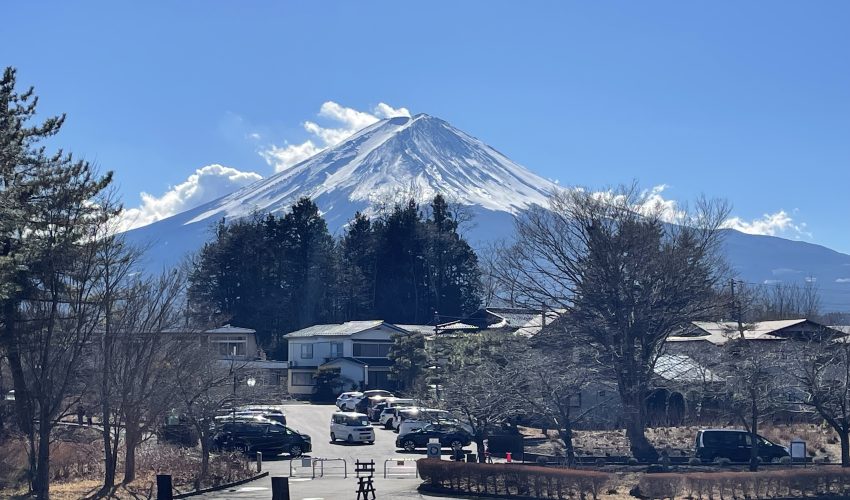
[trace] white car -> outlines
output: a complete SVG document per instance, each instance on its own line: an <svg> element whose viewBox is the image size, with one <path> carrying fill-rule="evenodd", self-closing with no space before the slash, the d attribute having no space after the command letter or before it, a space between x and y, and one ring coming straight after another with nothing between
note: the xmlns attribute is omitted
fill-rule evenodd
<svg viewBox="0 0 850 500"><path fill-rule="evenodd" d="M363 396L363 392L344 392L337 398L336 405L339 409L343 411L347 411L354 410L357 401Z"/></svg>
<svg viewBox="0 0 850 500"><path fill-rule="evenodd" d="M375 436L374 431L368 418L365 414L350 412L337 412L332 415L330 426L330 436L332 443L340 439L349 443L362 442L373 444L375 440Z"/></svg>

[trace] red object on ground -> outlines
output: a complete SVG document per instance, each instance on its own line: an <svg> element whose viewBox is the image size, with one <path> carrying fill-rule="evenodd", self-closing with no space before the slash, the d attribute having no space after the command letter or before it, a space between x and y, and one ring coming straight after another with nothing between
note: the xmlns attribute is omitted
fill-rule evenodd
<svg viewBox="0 0 850 500"><path fill-rule="evenodd" d="M507 463L511 463L512 459L512 455L511 452L506 452L506 461Z"/></svg>

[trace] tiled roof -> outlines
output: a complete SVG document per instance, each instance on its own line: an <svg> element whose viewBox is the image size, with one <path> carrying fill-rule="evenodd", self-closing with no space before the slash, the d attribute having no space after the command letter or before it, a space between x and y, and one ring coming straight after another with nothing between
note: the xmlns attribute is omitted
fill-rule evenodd
<svg viewBox="0 0 850 500"><path fill-rule="evenodd" d="M392 329L402 330L403 328L387 323L382 320L370 320L366 321L351 321L340 324L324 324L312 326L286 334L284 337L289 338L297 338L319 336L349 336L357 333L376 328L382 325L386 325Z"/></svg>
<svg viewBox="0 0 850 500"><path fill-rule="evenodd" d="M218 328L207 330L203 333L220 334L241 334L256 333L256 330L247 328L235 327L228 324Z"/></svg>

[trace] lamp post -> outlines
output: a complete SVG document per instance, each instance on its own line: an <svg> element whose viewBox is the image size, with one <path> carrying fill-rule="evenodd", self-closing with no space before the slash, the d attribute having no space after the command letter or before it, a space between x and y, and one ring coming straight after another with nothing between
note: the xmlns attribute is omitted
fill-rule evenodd
<svg viewBox="0 0 850 500"><path fill-rule="evenodd" d="M369 369L369 365L364 365L364 379L363 384L364 390L368 388Z"/></svg>

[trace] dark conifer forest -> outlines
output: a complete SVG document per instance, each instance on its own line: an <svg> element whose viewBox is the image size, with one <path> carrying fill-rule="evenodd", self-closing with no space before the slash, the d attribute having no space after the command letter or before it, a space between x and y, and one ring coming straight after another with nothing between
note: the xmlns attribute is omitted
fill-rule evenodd
<svg viewBox="0 0 850 500"><path fill-rule="evenodd" d="M460 234L458 217L443 197L438 194L425 208L412 201L396 205L373 220L361 213L355 214L343 235L336 239L330 234L316 203L303 197L284 215L265 214L231 222L220 221L212 238L200 251L190 275L190 301L199 313L220 315L235 325L256 329L260 345L278 355L284 354L280 337L288 332L315 324L370 319L380 319L401 324L430 324L439 316L453 319L473 312L480 306L480 287L478 261L475 252Z"/></svg>

